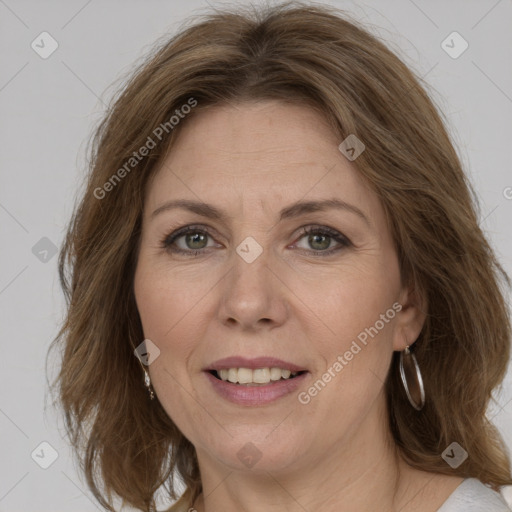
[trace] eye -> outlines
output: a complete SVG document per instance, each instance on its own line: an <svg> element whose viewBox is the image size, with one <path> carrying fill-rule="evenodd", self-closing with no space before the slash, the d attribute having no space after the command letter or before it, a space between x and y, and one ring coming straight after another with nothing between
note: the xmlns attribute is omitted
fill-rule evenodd
<svg viewBox="0 0 512 512"><path fill-rule="evenodd" d="M214 247L222 247L221 245L214 242L208 228L201 226L185 226L165 236L161 241L161 247L171 253L182 254L188 256L197 256L208 253L207 249ZM351 245L350 241L338 231L326 226L308 226L301 229L300 237L296 243L295 247L305 251L309 254L317 256L326 256L339 251ZM297 244L304 239L306 247Z"/></svg>
<svg viewBox="0 0 512 512"><path fill-rule="evenodd" d="M299 248L308 250L311 254L311 249L313 250L312 254L324 256L337 252L351 245L351 242L343 235L339 232L326 226L309 226L302 229L299 241L304 239L308 247L301 247L297 245Z"/></svg>
<svg viewBox="0 0 512 512"><path fill-rule="evenodd" d="M193 226L187 226L173 232L168 235L161 241L161 247L170 252L196 256L207 248L215 246L214 244L208 245L208 240L211 236L207 229L203 227Z"/></svg>

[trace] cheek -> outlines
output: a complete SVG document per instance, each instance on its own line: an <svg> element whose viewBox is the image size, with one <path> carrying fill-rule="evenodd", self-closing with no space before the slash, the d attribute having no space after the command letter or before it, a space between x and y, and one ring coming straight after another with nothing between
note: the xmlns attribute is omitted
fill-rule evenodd
<svg viewBox="0 0 512 512"><path fill-rule="evenodd" d="M145 338L149 339L160 349L160 355L150 367L150 375L160 398L176 403L176 396L169 397L165 390L183 386L183 401L187 398L185 390L192 392L192 381L198 370L199 361L197 359L199 344L207 335L209 322L212 316L211 303L208 299L218 279L213 273L204 272L199 275L196 269L184 266L169 265L166 261L154 261L147 256L140 259L135 275L134 284L135 296ZM159 387L163 393L158 392Z"/></svg>
<svg viewBox="0 0 512 512"><path fill-rule="evenodd" d="M181 272L177 269L167 268L165 264L159 264L151 265L143 260L139 264L135 274L134 287L137 306L141 319L145 336L165 346L170 344L176 337L176 332L183 331L185 325L190 322L192 316L197 317L196 310L200 308L201 302L209 288L208 283L201 283L189 276L187 271Z"/></svg>
<svg viewBox="0 0 512 512"><path fill-rule="evenodd" d="M170 279L170 274L153 267L141 265L137 269L134 284L135 296L145 338L151 340L161 352L148 369L153 386L162 404L170 414L184 397L180 397L182 387L190 389L189 376L187 371L189 358L193 352L198 326L191 328L191 314L197 306L198 300L194 293L179 279ZM173 394L167 391L174 390Z"/></svg>
<svg viewBox="0 0 512 512"><path fill-rule="evenodd" d="M197 288L187 286L187 278L179 277L180 273L166 271L155 265L146 265L142 261L137 268L134 283L135 296L145 338L150 339L161 351L149 368L152 385L162 406L173 421L187 437L192 434L189 430L189 425L194 425L197 419L193 408L183 406L191 401L190 397L194 392L189 371L189 361L196 347L199 331L203 328L199 320L204 316L199 312L201 295L197 292Z"/></svg>
<svg viewBox="0 0 512 512"><path fill-rule="evenodd" d="M353 418L356 411L362 414L362 410L371 404L381 390L387 374L392 354L396 312L393 308L399 295L398 266L391 261L384 265L368 265L364 269L360 266L339 273L338 279L324 279L320 281L321 287L309 288L308 305L315 314L308 318L304 307L303 327L308 330L308 337L313 343L318 360L323 360L323 364L303 399L303 403L311 400L312 408L326 409L318 415L328 414L328 409L332 407L351 412L345 418ZM305 288L297 291L297 295L307 292Z"/></svg>
<svg viewBox="0 0 512 512"><path fill-rule="evenodd" d="M296 280L293 284L293 294L299 298L296 311L302 311L302 323L305 329L311 330L312 340L319 342L317 346L326 348L329 353L335 350L344 350L359 334L379 321L381 315L390 309L399 296L399 279L392 263L386 267L382 266L375 261L373 265L349 264L325 275L318 274L306 279ZM388 328L393 322L387 318L386 329L382 329L382 338L392 330Z"/></svg>
<svg viewBox="0 0 512 512"><path fill-rule="evenodd" d="M324 322L317 322L318 330L309 334L309 338L317 342L315 348L317 359L323 361L323 366L318 371L298 399L314 428L322 429L327 437L337 438L340 432L350 434L368 414L383 390L392 357L395 318L392 298L384 292L378 301L375 297L375 290L372 294L363 287L355 286L350 289L361 293L353 296L348 288L342 293L332 295L337 299L329 304L329 314L324 316ZM335 418L335 421L325 421L326 418ZM381 319L383 314L387 322Z"/></svg>

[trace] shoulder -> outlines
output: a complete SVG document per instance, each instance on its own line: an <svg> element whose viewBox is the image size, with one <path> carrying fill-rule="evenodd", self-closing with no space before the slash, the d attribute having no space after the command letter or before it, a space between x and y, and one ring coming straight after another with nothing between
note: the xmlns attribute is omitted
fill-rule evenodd
<svg viewBox="0 0 512 512"><path fill-rule="evenodd" d="M508 505L500 494L494 491L475 478L467 478L458 486L438 510L437 512L512 512Z"/></svg>

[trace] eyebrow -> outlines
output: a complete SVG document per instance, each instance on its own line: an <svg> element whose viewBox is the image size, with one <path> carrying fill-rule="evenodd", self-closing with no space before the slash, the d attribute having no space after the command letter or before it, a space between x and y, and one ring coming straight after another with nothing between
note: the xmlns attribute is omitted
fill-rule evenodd
<svg viewBox="0 0 512 512"><path fill-rule="evenodd" d="M299 201L284 208L280 211L279 218L280 221L287 219L298 217L305 214L333 209L344 210L354 214L361 218L369 227L371 224L363 212L357 207L337 198L330 199L309 201ZM168 201L157 208L151 215L152 218L165 211L181 208L206 218L222 221L227 219L228 215L218 208L210 204L198 201L182 199Z"/></svg>

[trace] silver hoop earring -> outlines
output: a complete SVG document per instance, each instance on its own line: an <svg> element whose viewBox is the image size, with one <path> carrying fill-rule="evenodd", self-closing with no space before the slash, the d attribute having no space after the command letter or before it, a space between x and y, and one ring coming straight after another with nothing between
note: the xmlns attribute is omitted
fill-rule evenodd
<svg viewBox="0 0 512 512"><path fill-rule="evenodd" d="M144 375L145 373L144 380L145 386L147 387L150 397L151 400L155 399L154 398L154 393L151 387L151 383L150 379L149 374L145 368L144 369Z"/></svg>
<svg viewBox="0 0 512 512"><path fill-rule="evenodd" d="M408 345L405 350L400 353L400 363L399 363L401 379L408 399L411 405L418 411L422 409L425 403L425 394L423 382L420 370L416 358L410 350Z"/></svg>

